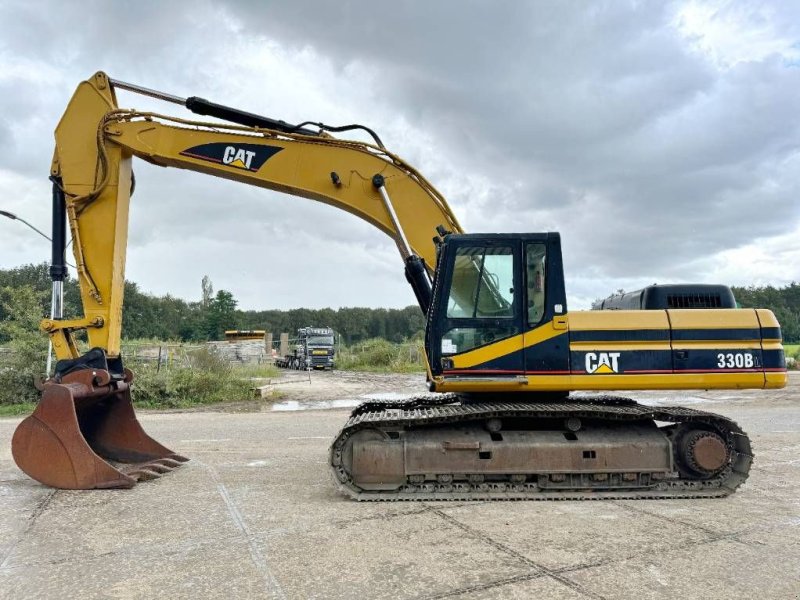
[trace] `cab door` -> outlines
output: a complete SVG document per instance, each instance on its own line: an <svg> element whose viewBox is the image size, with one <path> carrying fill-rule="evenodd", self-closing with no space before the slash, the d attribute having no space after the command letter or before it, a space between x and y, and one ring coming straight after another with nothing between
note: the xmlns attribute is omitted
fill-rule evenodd
<svg viewBox="0 0 800 600"><path fill-rule="evenodd" d="M556 233L526 235L522 242L522 250L524 273L524 286L523 337L525 372L529 377L531 389L538 387L545 389L552 387L561 387L557 380L536 379L540 376L566 376L570 375L568 320L560 242L560 236Z"/></svg>
<svg viewBox="0 0 800 600"><path fill-rule="evenodd" d="M524 359L522 351L522 291L521 244L518 237L499 236L458 236L457 240L449 240L440 257L444 267L437 275L443 288L436 290L435 312L429 324L432 328L428 341L432 372L447 376L514 377L524 373Z"/></svg>

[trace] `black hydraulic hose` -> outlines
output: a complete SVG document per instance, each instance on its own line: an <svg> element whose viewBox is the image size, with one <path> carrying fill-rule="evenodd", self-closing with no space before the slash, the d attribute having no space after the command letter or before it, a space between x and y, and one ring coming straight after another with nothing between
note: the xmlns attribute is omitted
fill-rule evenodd
<svg viewBox="0 0 800 600"><path fill-rule="evenodd" d="M307 121L295 126L300 128L306 125L313 125L325 131L340 132L355 130L359 129L367 132L381 149L386 149L378 135L371 129L365 126L356 124L341 126L330 126L323 123Z"/></svg>

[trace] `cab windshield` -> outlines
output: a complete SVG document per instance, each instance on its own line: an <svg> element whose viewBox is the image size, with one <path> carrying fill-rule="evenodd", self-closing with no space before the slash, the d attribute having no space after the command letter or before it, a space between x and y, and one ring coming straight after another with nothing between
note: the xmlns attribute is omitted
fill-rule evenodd
<svg viewBox="0 0 800 600"><path fill-rule="evenodd" d="M307 342L309 346L333 346L334 343L333 336L310 336Z"/></svg>

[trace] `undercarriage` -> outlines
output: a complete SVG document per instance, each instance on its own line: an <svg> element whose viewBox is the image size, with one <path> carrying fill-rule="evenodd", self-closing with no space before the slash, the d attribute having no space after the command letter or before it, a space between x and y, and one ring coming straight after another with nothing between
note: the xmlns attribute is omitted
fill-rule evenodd
<svg viewBox="0 0 800 600"><path fill-rule="evenodd" d="M706 498L727 496L746 480L753 456L748 438L735 422L720 415L681 407L648 407L626 398L603 396L568 398L558 401L474 401L451 394L417 397L399 402L367 402L356 408L330 448L330 463L340 491L357 500L544 500Z"/></svg>

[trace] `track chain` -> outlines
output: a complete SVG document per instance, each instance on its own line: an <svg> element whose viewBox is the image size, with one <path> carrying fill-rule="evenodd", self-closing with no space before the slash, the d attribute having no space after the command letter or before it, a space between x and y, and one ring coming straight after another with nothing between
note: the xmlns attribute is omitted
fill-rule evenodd
<svg viewBox="0 0 800 600"><path fill-rule="evenodd" d="M748 437L734 421L721 415L684 407L653 407L640 404L629 398L613 396L590 396L570 397L561 402L462 402L458 394L426 394L399 401L368 401L356 407L330 447L330 464L336 484L344 494L361 501L440 500L555 500L709 498L728 496L747 479L753 456ZM543 489L533 482L520 483L498 482L471 483L467 482L406 484L396 491L367 491L356 486L342 465L341 456L347 439L361 429L382 427L407 428L429 425L481 421L493 418L532 418L563 419L572 417L595 420L624 421L651 420L672 423L698 423L715 429L724 438L731 457L727 466L716 476L706 480L666 479L644 489L620 490L565 490Z"/></svg>

